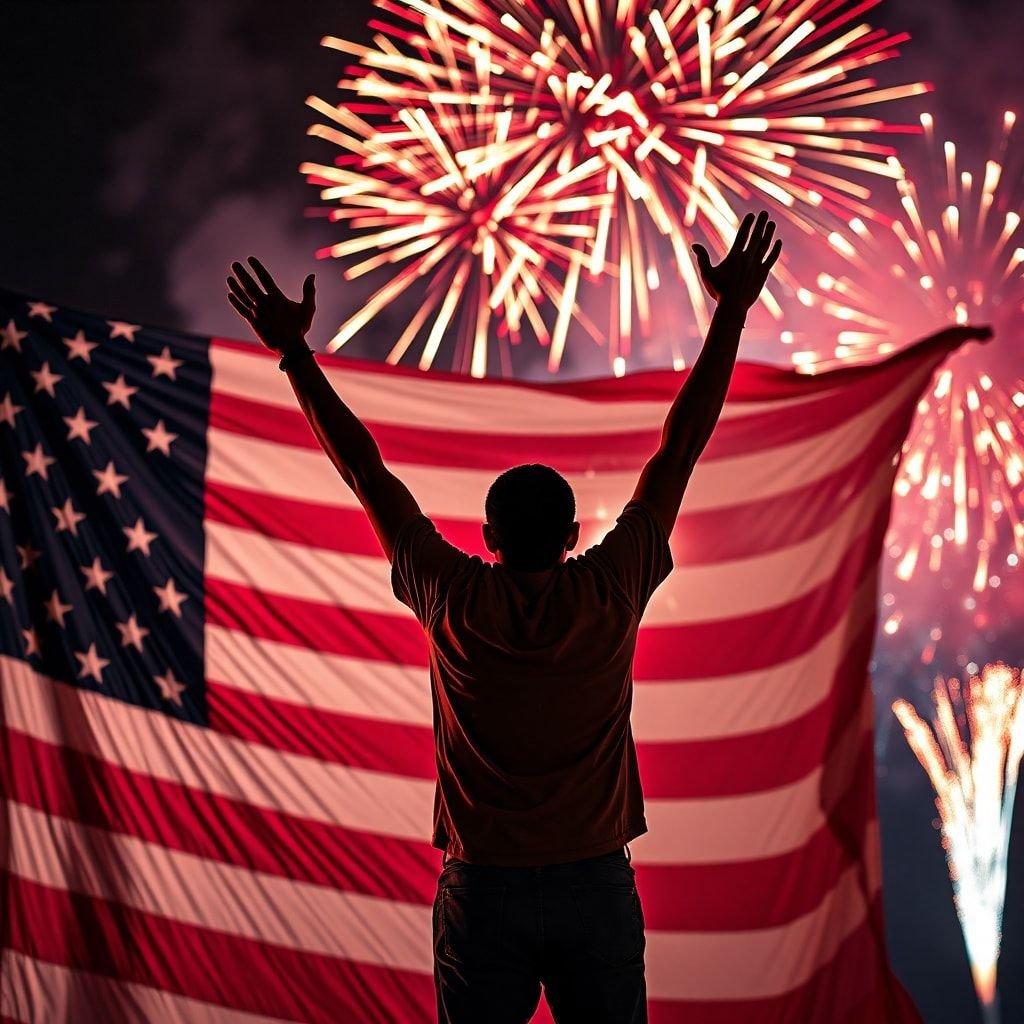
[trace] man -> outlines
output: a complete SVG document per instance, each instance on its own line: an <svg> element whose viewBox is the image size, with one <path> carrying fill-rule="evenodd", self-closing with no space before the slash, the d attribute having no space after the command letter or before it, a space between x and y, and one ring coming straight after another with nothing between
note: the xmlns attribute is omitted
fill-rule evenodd
<svg viewBox="0 0 1024 1024"><path fill-rule="evenodd" d="M444 541L403 483L388 470L370 433L334 392L304 340L314 313L314 277L305 280L301 302L286 299L258 260L232 264L228 298L265 345L279 354L300 405L326 453L361 502L390 561L394 593L415 612L429 640L437 772L433 843L445 852L434 909L434 958L439 1020L445 1024L522 1024L531 1018L543 988L558 1024L625 1024L646 1021L643 917L625 844L647 830L630 721L633 658L639 622L650 596L672 569L668 540L691 473L721 414L747 310L755 303L782 248L764 212L744 218L730 253L715 267L703 246L694 247L704 284L718 304L701 354L668 413L661 440L616 524L601 542L576 558L566 559L580 537L572 489L554 469L536 465L516 467L498 477L487 494L483 535L494 564L467 555Z"/></svg>

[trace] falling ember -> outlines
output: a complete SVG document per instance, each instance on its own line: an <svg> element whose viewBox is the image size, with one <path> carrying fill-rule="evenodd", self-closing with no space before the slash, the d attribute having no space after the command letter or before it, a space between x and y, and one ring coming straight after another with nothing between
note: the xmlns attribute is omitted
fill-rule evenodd
<svg viewBox="0 0 1024 1024"><path fill-rule="evenodd" d="M963 168L955 143L936 146L934 120L927 114L921 120L934 156L913 175L903 169L897 185L900 215L886 228L855 219L828 240L845 265L842 273L819 275L816 290L803 293L804 303L822 312L835 327L835 347L803 354L803 370L874 360L946 325L993 323L998 339L987 346L970 345L951 357L935 377L908 437L896 485L897 500L889 546L899 580L910 581L918 571L940 571L954 558L964 567L964 585L978 595L990 588L994 574L1024 556L1024 412L1017 397L1024 389L1020 368L1024 337L1024 245L1021 147L1014 145L1015 114L1005 113L994 154L979 168Z"/></svg>
<svg viewBox="0 0 1024 1024"><path fill-rule="evenodd" d="M577 196L572 189L591 172L587 168L557 171L551 159L526 159L468 173L463 156L468 146L501 145L507 135L508 115L479 120L470 112L447 104L439 111L383 107L375 120L364 119L351 105L333 105L312 97L306 102L332 124L314 124L309 133L335 143L343 152L334 164L304 163L300 169L320 190L321 199L338 203L330 218L348 224L348 238L316 254L344 259L347 280L384 268L394 273L338 330L328 348L334 352L379 314L410 290L421 303L389 352L387 362L396 363L418 342L422 342L418 364L423 370L432 366L443 344L454 339L454 365L478 377L486 375L494 343L517 343L525 331L560 354L571 315L584 320L575 302L583 244L593 244L594 226L571 215L603 207L603 196ZM545 315L553 305L555 311L553 335ZM327 45L349 46L334 39Z"/></svg>
<svg viewBox="0 0 1024 1024"><path fill-rule="evenodd" d="M853 216L870 217L868 180L894 177L891 148L869 139L877 132L919 131L918 127L889 126L861 109L926 91L922 84L880 88L866 70L896 55L905 37L874 29L858 19L879 0L792 0L711 2L627 0L376 0L385 17L371 47L330 41L359 59L349 85L370 108L427 112L449 151L458 174L470 183L493 178L513 184L536 162L549 163L551 175L568 177L559 212L588 233L563 244L585 255L576 265L562 253L540 252L546 265L574 271L563 290L583 292L594 279L609 275L608 362L631 357L634 336L652 333L657 295L671 281L681 281L699 331L707 326L708 312L689 244L696 236L724 251L743 211L766 204L807 235ZM556 370L565 342L573 304L559 303L557 346L552 340L550 366ZM781 318L780 303L770 287L763 298L770 315ZM524 201L530 216L539 216L547 204ZM786 287L796 284L782 264L776 271Z"/></svg>
<svg viewBox="0 0 1024 1024"><path fill-rule="evenodd" d="M907 701L897 700L892 706L912 749L926 771L935 790L941 828L957 908L978 997L988 1024L999 1021L996 979L1006 887L1007 861L1014 801L1024 742L1024 689L1019 671L1000 663L985 666L980 675L972 676L964 690L957 679L937 679L933 695L935 715L929 726Z"/></svg>

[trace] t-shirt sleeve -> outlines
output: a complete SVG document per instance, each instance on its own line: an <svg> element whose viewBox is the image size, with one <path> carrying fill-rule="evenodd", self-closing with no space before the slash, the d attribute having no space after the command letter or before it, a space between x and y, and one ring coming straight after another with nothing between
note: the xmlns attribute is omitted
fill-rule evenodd
<svg viewBox="0 0 1024 1024"><path fill-rule="evenodd" d="M645 502L631 501L625 507L616 524L603 539L585 553L607 571L638 615L642 614L652 594L670 573L673 563L666 531L654 512Z"/></svg>
<svg viewBox="0 0 1024 1024"><path fill-rule="evenodd" d="M445 540L428 517L422 514L413 517L401 528L393 544L391 580L393 592L398 599L409 607L424 626L430 621L443 598L448 584L470 557Z"/></svg>

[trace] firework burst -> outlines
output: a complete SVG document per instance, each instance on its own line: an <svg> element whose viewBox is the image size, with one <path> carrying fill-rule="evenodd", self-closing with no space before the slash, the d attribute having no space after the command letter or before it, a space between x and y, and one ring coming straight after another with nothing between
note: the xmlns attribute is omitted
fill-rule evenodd
<svg viewBox="0 0 1024 1024"><path fill-rule="evenodd" d="M594 237L578 245L586 280L612 274L608 356L614 364L630 358L633 335L651 332L653 295L669 275L682 281L693 310L694 328L703 334L709 316L688 245L695 235L724 250L739 221L735 206L769 205L808 234L835 220L869 216L867 178L894 175L890 149L863 136L898 129L861 113L863 108L925 91L923 84L880 89L865 69L896 55L903 38L858 21L874 3L838 0L695 0L377 0L389 18L369 48L333 41L360 59L347 83L363 100L411 110L434 110L443 126L445 111L470 112L476 126L487 126L508 114L499 138L446 140L457 166L470 182L499 170L512 181L533 161L549 161L555 174L573 176L572 196L601 202L573 212L574 222L593 224ZM774 317L782 317L779 302L769 289L764 301ZM562 349L552 345L550 367L557 369ZM780 266L783 284L795 283Z"/></svg>
<svg viewBox="0 0 1024 1024"><path fill-rule="evenodd" d="M1006 886L1008 848L1017 781L1024 745L1024 699L1020 673L1002 664L988 665L963 688L957 679L937 679L933 695L936 715L930 727L907 701L896 701L892 707L906 734L907 740L933 784L956 903L978 996L989 1021L997 1021L996 978Z"/></svg>
<svg viewBox="0 0 1024 1024"><path fill-rule="evenodd" d="M412 288L421 303L386 358L396 364L418 340L424 339L418 366L429 369L446 337L454 338L454 365L476 376L485 376L493 339L518 342L525 330L560 352L573 315L596 334L574 302L586 245L594 240L595 226L573 216L603 207L605 197L574 194L573 189L595 171L592 166L556 172L552 158L510 160L498 167L468 175L460 154L469 149L504 145L511 115L478 118L473 111L447 103L428 112L418 108L387 109L384 123L372 123L345 105L335 106L313 97L307 103L332 123L314 125L309 133L337 144L344 154L332 165L305 163L299 169L321 188L321 198L338 204L329 215L348 225L350 237L317 253L346 260L345 277L350 280L386 267L395 272L338 331L328 347L332 352ZM545 307L554 307L554 329L549 331Z"/></svg>
<svg viewBox="0 0 1024 1024"><path fill-rule="evenodd" d="M1017 566L1024 553L1024 390L1019 370L1024 339L1024 233L1021 229L1021 158L1013 139L1016 115L1006 112L995 153L978 169L962 168L954 142L936 143L931 115L922 115L928 151L936 155L913 177L902 168L897 185L901 214L887 225L870 225L855 217L846 229L832 232L828 240L846 265L844 272L819 276L817 291L803 290L800 298L840 324L832 349L794 353L794 361L804 370L876 359L945 324L993 323L1000 340L984 347L972 345L954 355L937 374L907 441L896 487L898 499L889 548L896 561L896 577L906 583L921 569L939 572L951 552L968 556L973 574L970 587L976 594L999 584L1001 568Z"/></svg>

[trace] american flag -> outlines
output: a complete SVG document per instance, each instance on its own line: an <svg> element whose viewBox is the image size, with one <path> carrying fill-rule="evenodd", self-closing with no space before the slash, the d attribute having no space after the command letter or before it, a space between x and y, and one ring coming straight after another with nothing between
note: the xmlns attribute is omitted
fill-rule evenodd
<svg viewBox="0 0 1024 1024"><path fill-rule="evenodd" d="M0 646L2 929L1 1019L6 1022L417 1022L434 1020L429 913L441 854L429 847L434 769L425 645L413 617L391 596L388 568L358 505L318 448L272 358L251 345L142 327L0 292ZM875 624L878 568L897 456L920 393L946 350L932 342L880 365L812 377L740 364L721 423L692 480L672 542L676 569L649 606L637 654L633 721L651 831L631 846L646 917L652 1022L871 1022L915 1019L888 966L883 934L867 669ZM626 501L682 376L666 370L610 380L543 385L475 381L321 356L334 385L374 432L387 459L449 539L478 554L484 490L498 471L518 462L545 461L566 474L576 491L585 546L600 537Z"/></svg>

